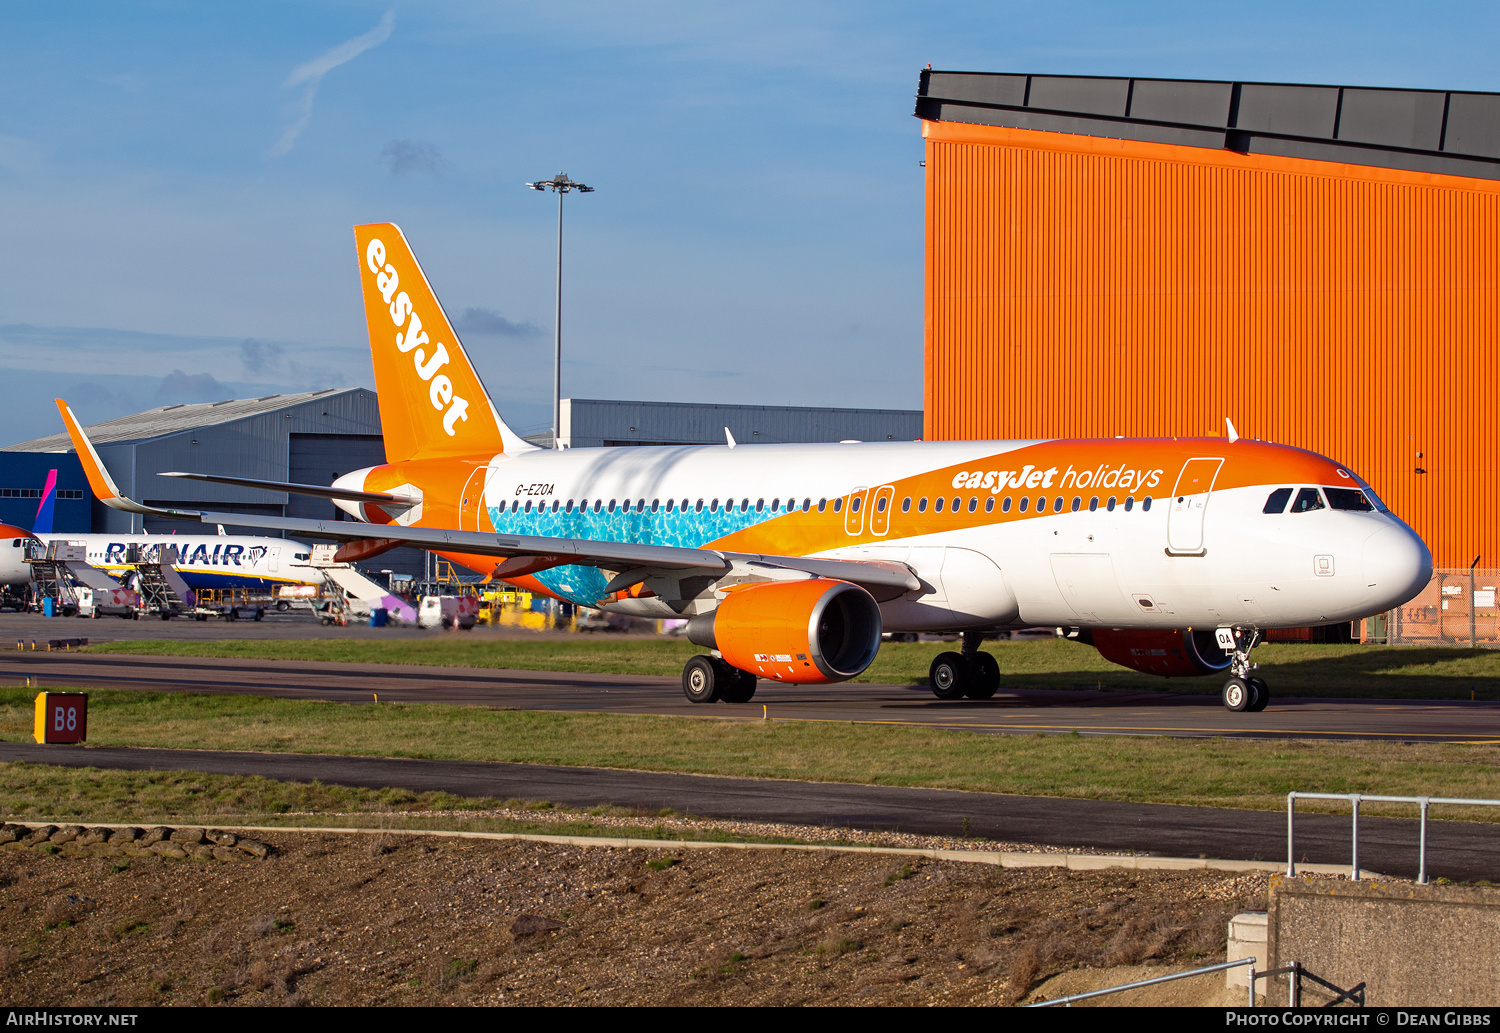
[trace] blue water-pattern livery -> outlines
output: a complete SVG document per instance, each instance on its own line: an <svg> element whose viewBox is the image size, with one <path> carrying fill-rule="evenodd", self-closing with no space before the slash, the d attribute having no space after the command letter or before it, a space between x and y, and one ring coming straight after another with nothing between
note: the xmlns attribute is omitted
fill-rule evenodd
<svg viewBox="0 0 1500 1033"><path fill-rule="evenodd" d="M490 517L496 532L696 548L788 512L784 506L772 511L769 500L763 512L756 512L755 506L728 508L706 499L700 512L695 501L685 510L676 499L670 513L664 503L654 512L647 506L617 506L611 513L607 502L589 501L587 511L574 507L570 512L560 505L556 513L548 506L527 511L519 507L513 512L509 505L490 508ZM547 588L570 602L593 606L603 594L608 579L596 568L568 564L533 575Z"/></svg>

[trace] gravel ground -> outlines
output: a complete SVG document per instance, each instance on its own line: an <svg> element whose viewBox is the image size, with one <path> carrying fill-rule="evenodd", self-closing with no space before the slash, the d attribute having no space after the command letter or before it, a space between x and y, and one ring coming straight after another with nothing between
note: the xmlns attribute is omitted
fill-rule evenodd
<svg viewBox="0 0 1500 1033"><path fill-rule="evenodd" d="M644 818L638 815L609 815L567 810L502 808L490 810L438 811L400 811L399 816L408 827L428 820L436 827L459 819L467 825L488 819L540 824L589 824L602 829L617 829L627 834L652 829L688 834L692 838L706 838L706 834L719 833L764 840L794 840L798 842L956 851L1115 855L1120 851L971 838L938 837L877 830L669 816ZM286 818L314 818L319 826L337 826L350 824L340 820L348 818L363 826L369 823L371 813L293 812L280 816Z"/></svg>
<svg viewBox="0 0 1500 1033"><path fill-rule="evenodd" d="M853 854L725 850L631 850L383 834L351 836L287 831L264 834L266 857L254 857L255 844L213 847L182 843L177 846L66 842L11 843L0 849L0 922L7 931L0 952L0 996L24 1005L297 1004L340 1005L839 1005L1008 1004L1057 973L1145 964L1185 967L1222 960L1229 916L1265 904L1266 876L1207 872L1063 871Z"/></svg>

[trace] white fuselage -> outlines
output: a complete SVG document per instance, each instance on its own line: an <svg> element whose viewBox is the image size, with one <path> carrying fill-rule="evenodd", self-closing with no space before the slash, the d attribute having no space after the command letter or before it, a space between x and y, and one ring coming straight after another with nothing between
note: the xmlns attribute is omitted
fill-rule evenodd
<svg viewBox="0 0 1500 1033"><path fill-rule="evenodd" d="M896 631L1047 625L1177 628L1222 625L1289 627L1353 619L1389 609L1412 597L1430 577L1431 558L1419 537L1368 493L1365 511L1333 508L1331 489L1358 494L1362 481L1330 460L1294 449L1254 442L1198 439L1171 441L857 443L814 445L643 447L527 452L478 464L446 514L433 510L434 489L422 486L420 462L357 472L340 479L339 486L386 491L396 485L369 480L403 478L423 491L429 516L409 522L498 532L705 548L744 553L823 556L906 563L923 583L921 589L880 602L885 628ZM561 565L534 576L559 597L596 606L608 576L593 568ZM1264 513L1270 491L1313 488L1322 509ZM609 600L608 608L645 616L671 616L682 611L650 595ZM369 513L353 502L344 508L364 519Z"/></svg>
<svg viewBox="0 0 1500 1033"><path fill-rule="evenodd" d="M133 568L127 561L128 547L170 545L179 551L174 567L192 589L235 589L265 591L284 584L322 584L322 573L309 564L311 546L288 539L224 535L92 534L58 533L40 536L43 541L85 546L87 563L119 579L129 574ZM25 559L22 537L0 540L0 584L23 584L31 580L31 570Z"/></svg>

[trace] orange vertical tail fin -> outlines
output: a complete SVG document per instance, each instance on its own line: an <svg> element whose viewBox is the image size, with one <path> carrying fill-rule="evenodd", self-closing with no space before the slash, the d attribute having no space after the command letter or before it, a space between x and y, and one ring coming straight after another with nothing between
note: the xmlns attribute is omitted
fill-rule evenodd
<svg viewBox="0 0 1500 1033"><path fill-rule="evenodd" d="M354 227L387 462L444 456L485 456L531 450L535 447L518 436L500 418L401 231L393 223L361 225Z"/></svg>

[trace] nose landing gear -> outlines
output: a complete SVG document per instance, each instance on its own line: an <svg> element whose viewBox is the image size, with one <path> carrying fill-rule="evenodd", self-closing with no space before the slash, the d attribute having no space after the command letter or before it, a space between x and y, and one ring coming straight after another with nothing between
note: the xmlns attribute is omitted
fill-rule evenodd
<svg viewBox="0 0 1500 1033"><path fill-rule="evenodd" d="M1269 687L1263 679L1250 673L1259 667L1249 661L1248 654L1258 642L1260 635L1259 629L1242 629L1220 628L1217 632L1218 643L1230 657L1230 670L1232 675L1226 682L1222 691L1222 700L1225 707L1233 712L1259 712L1265 709L1270 699Z"/></svg>

